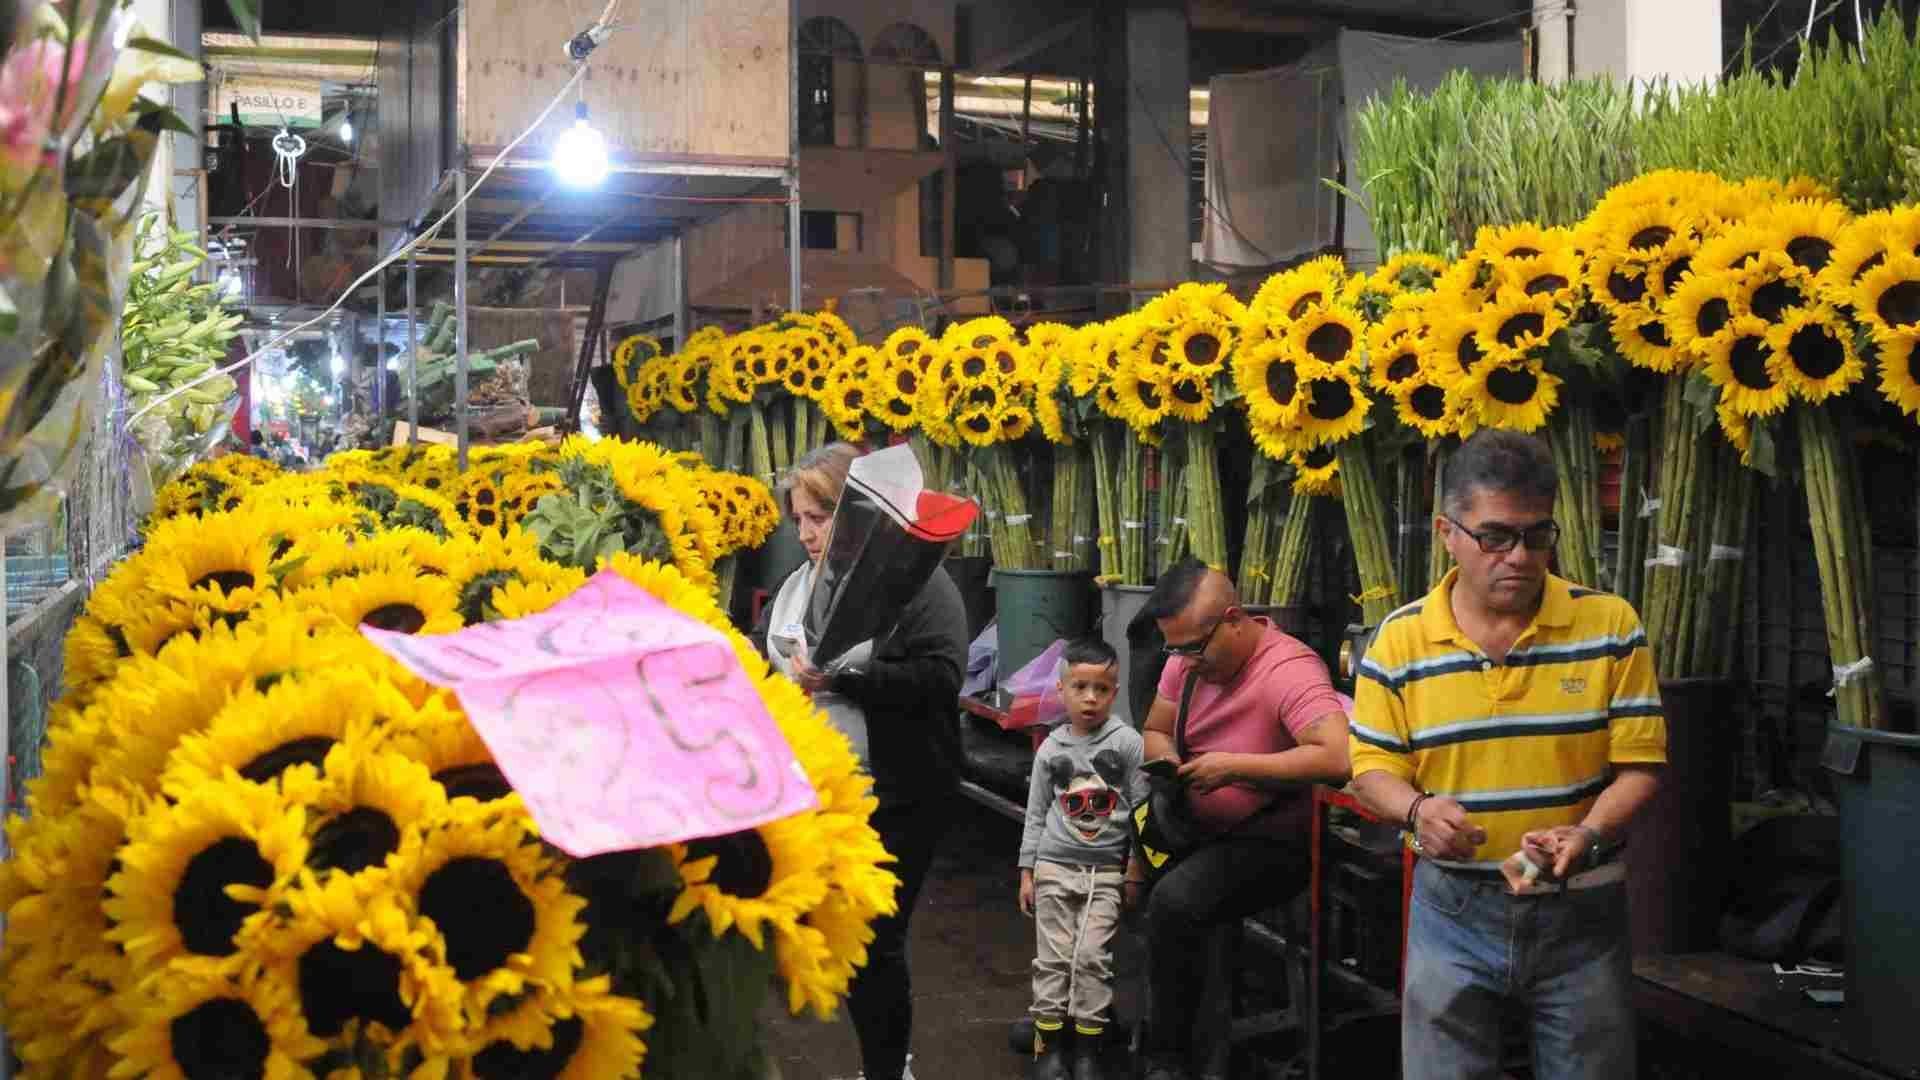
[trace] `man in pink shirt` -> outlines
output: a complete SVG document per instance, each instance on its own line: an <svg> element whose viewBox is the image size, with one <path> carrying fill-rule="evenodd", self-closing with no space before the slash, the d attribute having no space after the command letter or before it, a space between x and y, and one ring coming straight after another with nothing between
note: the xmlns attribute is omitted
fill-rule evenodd
<svg viewBox="0 0 1920 1080"><path fill-rule="evenodd" d="M1287 901L1306 885L1311 783L1345 784L1348 774L1348 716L1321 660L1308 647L1242 608L1233 583L1224 574L1187 559L1163 574L1144 611L1160 626L1168 659L1144 727L1144 758L1176 761L1193 817L1212 838L1182 858L1154 884L1146 905L1150 952L1151 1019L1147 1080L1184 1080L1188 1073L1206 933L1215 926ZM1194 681L1186 722L1184 760L1175 748L1179 704L1189 679ZM1137 902L1146 860L1135 858L1125 890L1129 903Z"/></svg>

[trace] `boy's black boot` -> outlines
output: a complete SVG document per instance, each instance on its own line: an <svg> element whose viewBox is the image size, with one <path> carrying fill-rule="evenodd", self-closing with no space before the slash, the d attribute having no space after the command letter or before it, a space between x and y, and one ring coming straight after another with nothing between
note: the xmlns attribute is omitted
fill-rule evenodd
<svg viewBox="0 0 1920 1080"><path fill-rule="evenodd" d="M1034 1037L1033 1057L1028 1072L1028 1080L1073 1080L1069 1070L1065 1047L1066 1033L1063 1028L1049 1031L1036 1027Z"/></svg>
<svg viewBox="0 0 1920 1080"><path fill-rule="evenodd" d="M1070 1080L1106 1080L1107 1073L1102 1062L1102 1042L1101 1038L1082 1035L1076 1039L1072 1057L1073 1062Z"/></svg>

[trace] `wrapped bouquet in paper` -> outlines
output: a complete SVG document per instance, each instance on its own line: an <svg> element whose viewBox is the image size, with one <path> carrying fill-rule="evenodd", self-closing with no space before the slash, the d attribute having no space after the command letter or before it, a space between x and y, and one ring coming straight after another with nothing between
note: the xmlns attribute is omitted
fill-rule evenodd
<svg viewBox="0 0 1920 1080"><path fill-rule="evenodd" d="M805 622L815 664L823 667L857 644L885 634L905 604L924 586L944 558L949 544L964 533L978 513L976 504L953 495L927 489L919 462L910 447L901 445L865 456L854 461L832 522L829 543L811 594Z"/></svg>

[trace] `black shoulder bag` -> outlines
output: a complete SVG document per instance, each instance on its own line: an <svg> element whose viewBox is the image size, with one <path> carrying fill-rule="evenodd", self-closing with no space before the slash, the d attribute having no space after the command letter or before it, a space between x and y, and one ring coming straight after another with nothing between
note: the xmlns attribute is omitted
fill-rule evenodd
<svg viewBox="0 0 1920 1080"><path fill-rule="evenodd" d="M1145 857L1149 874L1156 878L1170 869L1178 859L1190 853L1211 838L1211 833L1195 820L1187 803L1184 783L1175 776L1149 776L1150 790L1148 799L1134 808L1133 817L1137 839ZM1184 681L1175 726L1176 752L1183 762L1187 755L1186 731L1191 701L1198 679L1191 671Z"/></svg>

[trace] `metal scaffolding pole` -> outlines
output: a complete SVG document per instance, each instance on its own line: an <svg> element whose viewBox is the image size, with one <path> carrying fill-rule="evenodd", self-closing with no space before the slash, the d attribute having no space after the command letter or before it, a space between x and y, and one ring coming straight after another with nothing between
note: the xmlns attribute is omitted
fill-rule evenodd
<svg viewBox="0 0 1920 1080"><path fill-rule="evenodd" d="M377 305L375 330L374 371L370 394L371 417L376 420L386 415L385 390L385 345L384 334L387 311L386 305L385 272L384 267L376 277L377 289Z"/></svg>
<svg viewBox="0 0 1920 1080"><path fill-rule="evenodd" d="M468 245L468 225L466 209L467 178L463 164L457 171L455 181L456 214L455 221L455 265L454 274L456 333L455 404L458 469L464 472L468 464L469 444L469 419L468 386L469 381L467 249Z"/></svg>
<svg viewBox="0 0 1920 1080"><path fill-rule="evenodd" d="M415 252L410 250L407 257L406 282L407 317L407 406L409 430L409 447L417 446L419 421L417 335L417 313L416 294L417 262Z"/></svg>
<svg viewBox="0 0 1920 1080"><path fill-rule="evenodd" d="M790 199L788 219L789 245L789 311L797 313L803 311L802 254L802 212L798 170L796 169L789 177L789 195Z"/></svg>

